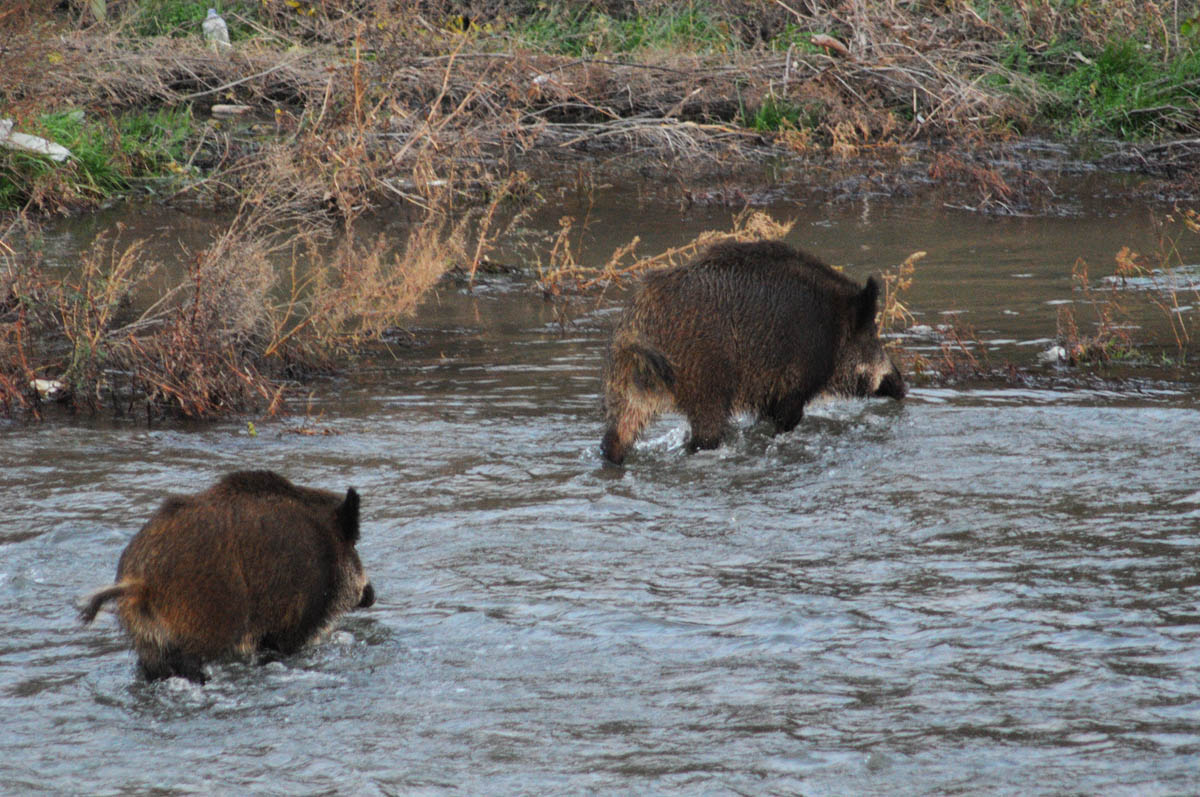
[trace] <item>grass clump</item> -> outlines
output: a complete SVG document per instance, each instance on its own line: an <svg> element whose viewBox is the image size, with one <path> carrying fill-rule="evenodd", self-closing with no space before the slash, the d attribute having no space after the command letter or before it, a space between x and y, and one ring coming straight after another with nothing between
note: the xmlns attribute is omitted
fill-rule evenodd
<svg viewBox="0 0 1200 797"><path fill-rule="evenodd" d="M825 109L821 102L814 100L797 101L779 97L770 92L754 110L743 108L738 121L744 127L762 133L790 130L812 129L819 125Z"/></svg>
<svg viewBox="0 0 1200 797"><path fill-rule="evenodd" d="M43 157L17 150L0 149L0 210L18 210L29 206L45 211L95 203L127 191L135 183L181 174L184 170L180 163L186 160L187 144L193 137L196 128L190 107L127 112L114 117L90 117L81 110L60 111L41 115L28 128L28 132L67 147L72 157L61 165Z"/></svg>
<svg viewBox="0 0 1200 797"><path fill-rule="evenodd" d="M515 22L508 33L522 45L547 53L580 57L602 53L625 54L654 50L681 53L705 54L729 52L740 47L725 22L705 3L686 2L654 5L643 12L624 16L614 16L585 4L543 4L545 8L524 22Z"/></svg>
<svg viewBox="0 0 1200 797"><path fill-rule="evenodd" d="M1200 132L1200 50L1188 46L1166 60L1147 44L1131 39L1125 39L1108 43L1090 56L1077 49L1062 53L1070 66L1059 74L1049 72L1040 76L1041 83L1056 97L1044 110L1045 116L1074 135L1106 135L1128 140L1136 140Z"/></svg>

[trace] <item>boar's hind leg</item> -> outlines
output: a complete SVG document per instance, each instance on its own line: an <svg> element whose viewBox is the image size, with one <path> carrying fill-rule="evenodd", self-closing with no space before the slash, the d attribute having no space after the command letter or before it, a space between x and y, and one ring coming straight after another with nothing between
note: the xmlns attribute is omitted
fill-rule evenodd
<svg viewBox="0 0 1200 797"><path fill-rule="evenodd" d="M620 466L625 458L631 441L622 441L616 426L610 426L606 430L601 442L601 450L605 459Z"/></svg>
<svg viewBox="0 0 1200 797"><path fill-rule="evenodd" d="M203 684L207 681L200 658L186 653L176 646L170 645L164 648L152 651L139 651L139 663L142 674L149 682L175 676L179 676L196 683Z"/></svg>
<svg viewBox="0 0 1200 797"><path fill-rule="evenodd" d="M658 411L662 398L654 394L640 393L629 396L610 390L606 398L607 427L601 443L601 450L607 460L618 465L622 463L637 437Z"/></svg>
<svg viewBox="0 0 1200 797"><path fill-rule="evenodd" d="M792 431L803 418L803 409L807 401L796 392L771 402L763 413L765 417L773 422L777 433L784 433Z"/></svg>

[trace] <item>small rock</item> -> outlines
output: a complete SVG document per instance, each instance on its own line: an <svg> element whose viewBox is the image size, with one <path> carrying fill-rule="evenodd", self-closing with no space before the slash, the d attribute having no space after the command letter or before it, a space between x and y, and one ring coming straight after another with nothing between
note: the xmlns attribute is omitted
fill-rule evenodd
<svg viewBox="0 0 1200 797"><path fill-rule="evenodd" d="M882 753L878 752L871 752L867 757L865 763L866 768L872 772L878 772L888 767L891 762L889 757Z"/></svg>
<svg viewBox="0 0 1200 797"><path fill-rule="evenodd" d="M41 137L12 131L14 121L10 119L0 120L0 146L24 151L39 155L44 155L56 162L64 162L71 157L71 152L65 147Z"/></svg>

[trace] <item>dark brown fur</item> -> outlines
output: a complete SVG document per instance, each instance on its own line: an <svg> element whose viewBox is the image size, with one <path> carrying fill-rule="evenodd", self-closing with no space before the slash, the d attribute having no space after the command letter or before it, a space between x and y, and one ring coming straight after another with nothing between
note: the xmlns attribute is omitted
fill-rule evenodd
<svg viewBox="0 0 1200 797"><path fill-rule="evenodd" d="M879 285L873 277L863 286L808 254L778 242L716 244L690 264L649 274L614 330L605 376L606 431L601 446L606 459L621 464L643 427L659 412L673 407L686 414L691 428L690 449L717 447L733 412L750 411L771 420L780 432L796 427L810 398L823 391L849 395L878 395L902 398L906 391L903 378L881 347L875 322Z"/></svg>
<svg viewBox="0 0 1200 797"><path fill-rule="evenodd" d="M203 683L203 663L230 655L260 652L288 655L319 634L336 616L352 608L369 606L375 597L354 547L359 535L359 496L352 488L345 495L297 486L270 471L247 471L228 474L213 487L196 495L168 498L128 545L119 560L116 583L90 595L80 617L89 624L104 603L115 599L120 622L130 636L144 674L151 680L177 674Z"/></svg>

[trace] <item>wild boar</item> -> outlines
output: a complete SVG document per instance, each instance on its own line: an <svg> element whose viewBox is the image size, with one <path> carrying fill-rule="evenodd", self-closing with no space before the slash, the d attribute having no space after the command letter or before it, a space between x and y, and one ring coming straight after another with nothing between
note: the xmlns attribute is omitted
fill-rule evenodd
<svg viewBox="0 0 1200 797"><path fill-rule="evenodd" d="M115 600L119 621L131 639L142 673L150 680L178 675L203 684L205 662L234 655L291 654L323 631L335 617L351 609L371 606L375 597L358 555L360 495L352 488L343 494L297 486L271 471L244 471L227 474L213 487L194 495L169 497L130 542L118 560L116 583L92 593L81 612L81 621L90 624L103 604Z"/></svg>
<svg viewBox="0 0 1200 797"><path fill-rule="evenodd" d="M818 393L903 398L906 389L904 377L881 346L876 323L879 283L873 276L863 286L809 254L779 242L725 243L712 246L691 263L648 274L614 329L605 368L604 393L606 427L601 446L605 459L620 465L644 427L660 412L674 408L686 415L690 428L689 450L718 447L732 413L752 412L772 422L778 432L790 431L802 420L804 406Z"/></svg>

